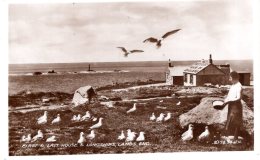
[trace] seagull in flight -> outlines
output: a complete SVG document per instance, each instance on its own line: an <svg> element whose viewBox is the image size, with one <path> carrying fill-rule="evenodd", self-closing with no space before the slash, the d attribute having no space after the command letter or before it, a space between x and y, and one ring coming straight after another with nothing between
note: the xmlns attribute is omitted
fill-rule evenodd
<svg viewBox="0 0 260 160"><path fill-rule="evenodd" d="M116 47L120 49L124 52L124 56L127 57L128 55L133 53L144 52L143 50L138 50L136 49L128 51L129 50L127 50L123 47Z"/></svg>
<svg viewBox="0 0 260 160"><path fill-rule="evenodd" d="M169 36L172 35L181 30L182 29L177 29L170 31L166 33L159 39L152 37L148 38L143 41L143 43L147 42L156 43L157 48L160 48L162 44L161 45L162 40L163 40Z"/></svg>

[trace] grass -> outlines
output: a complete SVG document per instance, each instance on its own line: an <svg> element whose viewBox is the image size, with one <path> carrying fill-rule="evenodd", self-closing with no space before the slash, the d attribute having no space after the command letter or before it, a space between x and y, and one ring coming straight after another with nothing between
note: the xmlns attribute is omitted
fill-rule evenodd
<svg viewBox="0 0 260 160"><path fill-rule="evenodd" d="M165 98L163 101L156 99L137 102L137 111L126 115L126 111L133 106L133 102L129 101L119 101L115 104L115 108L108 108L96 102L89 105L82 105L81 107L73 108L69 105L63 108L48 111L48 123L43 125L36 124L36 119L44 113L40 110L23 113L19 112L9 112L9 153L11 156L16 155L49 155L86 154L109 153L146 153L163 152L216 151L253 150L253 146L252 139L247 139L249 143L244 143L241 145L219 145L213 144L214 138L208 143L199 143L195 138L191 142L185 143L180 140L181 134L188 128L180 128L178 120L178 116L193 108L200 103L201 96L190 98ZM102 90L98 91L98 95L104 95L110 98L126 98L130 99L134 98L139 99L143 98L168 96L174 93L180 89L179 87L148 87L129 91L111 92L111 90ZM106 144L115 143L116 146L105 147L85 146L80 146L76 144L79 137L79 133L83 131L86 135L90 133L89 127L97 122L90 121L80 122L71 122L72 116L76 114L83 114L88 110L94 117L104 117L102 128L95 129L96 137L93 141L89 141L84 145L97 144ZM140 145L136 142L126 144L122 141L116 140L122 129L126 132L127 128L136 132L145 131L146 141L150 145ZM22 135L32 133L32 137L36 134L38 129L41 129L45 135L43 140L38 141L34 144L43 144L43 147L38 146L34 148L23 148L22 146L27 143L19 142ZM174 117L167 122L159 123L150 121L149 117L154 112L157 118L160 113L166 113L170 112ZM20 98L25 100L25 102L34 99L33 103L38 102L38 105L42 105L40 99L45 96L56 97L60 94L48 93L46 94L38 93L29 98L25 96ZM59 147L47 147L46 139L52 135L56 135L58 140L56 143ZM194 137L197 137L204 129L204 124L195 124ZM63 121L58 125L51 125L50 122L59 112ZM63 95L59 100L54 101L49 105L64 103L64 100L69 102L70 96ZM213 126L209 126L212 133L212 137L217 136L219 131ZM61 147L65 144L73 145L69 147ZM178 101L182 102L180 106L175 105ZM156 107L161 106L166 107L166 109Z"/></svg>

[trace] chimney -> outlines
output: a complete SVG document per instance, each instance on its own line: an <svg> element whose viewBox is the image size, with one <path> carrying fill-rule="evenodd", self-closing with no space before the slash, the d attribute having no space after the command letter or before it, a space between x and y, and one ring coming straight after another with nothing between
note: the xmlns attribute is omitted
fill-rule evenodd
<svg viewBox="0 0 260 160"><path fill-rule="evenodd" d="M212 55L210 53L209 59L209 63L212 64L213 64Z"/></svg>
<svg viewBox="0 0 260 160"><path fill-rule="evenodd" d="M173 67L171 64L171 60L169 58L168 67Z"/></svg>

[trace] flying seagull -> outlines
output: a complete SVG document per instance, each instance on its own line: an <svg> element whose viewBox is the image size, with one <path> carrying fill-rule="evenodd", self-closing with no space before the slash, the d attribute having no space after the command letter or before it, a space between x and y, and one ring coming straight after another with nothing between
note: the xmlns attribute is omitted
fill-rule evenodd
<svg viewBox="0 0 260 160"><path fill-rule="evenodd" d="M140 52L145 52L142 50L136 50L138 49L128 51L123 47L116 47L120 49L124 52L124 56L126 57L130 54Z"/></svg>
<svg viewBox="0 0 260 160"><path fill-rule="evenodd" d="M152 37L148 38L143 41L143 43L147 42L156 43L157 48L160 48L161 46L161 41L168 37L169 36L173 34L174 34L180 30L182 29L175 29L177 30L173 30L166 33L159 39Z"/></svg>

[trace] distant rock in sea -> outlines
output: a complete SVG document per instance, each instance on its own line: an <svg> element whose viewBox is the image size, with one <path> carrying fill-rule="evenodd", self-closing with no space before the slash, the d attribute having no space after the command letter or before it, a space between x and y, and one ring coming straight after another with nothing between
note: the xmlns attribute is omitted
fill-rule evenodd
<svg viewBox="0 0 260 160"><path fill-rule="evenodd" d="M34 72L33 75L42 75L42 72Z"/></svg>
<svg viewBox="0 0 260 160"><path fill-rule="evenodd" d="M58 73L53 70L49 71L48 70L48 74L55 74Z"/></svg>

